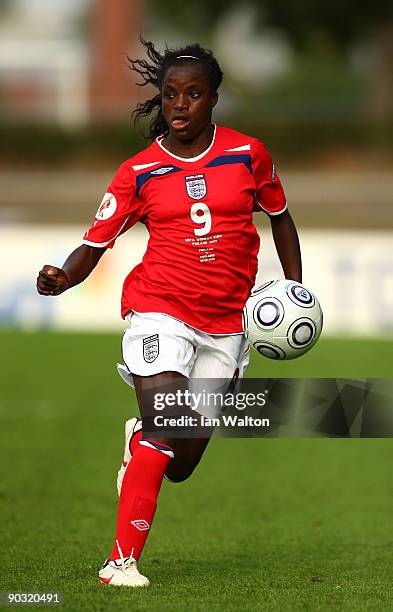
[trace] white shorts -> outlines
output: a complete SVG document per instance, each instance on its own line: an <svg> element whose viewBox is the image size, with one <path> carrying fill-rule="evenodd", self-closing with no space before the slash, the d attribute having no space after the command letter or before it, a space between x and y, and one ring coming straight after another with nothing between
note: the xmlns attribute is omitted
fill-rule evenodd
<svg viewBox="0 0 393 612"><path fill-rule="evenodd" d="M249 363L249 345L243 334L223 335L211 335L195 329L171 316L160 313L134 313L126 317L130 324L129 328L125 330L122 343L122 353L125 366L118 364L118 372L126 382L133 386L132 373L141 376L150 376L167 371L178 372L188 378L232 379L235 375L242 378Z"/></svg>

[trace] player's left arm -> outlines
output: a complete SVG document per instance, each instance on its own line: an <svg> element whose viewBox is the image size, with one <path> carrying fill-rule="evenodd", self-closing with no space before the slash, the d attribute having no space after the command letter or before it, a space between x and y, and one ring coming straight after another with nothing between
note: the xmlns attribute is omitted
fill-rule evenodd
<svg viewBox="0 0 393 612"><path fill-rule="evenodd" d="M271 223L272 233L277 252L284 272L285 278L297 281L302 283L302 266L300 246L297 230L290 214L287 209L281 214L269 217Z"/></svg>
<svg viewBox="0 0 393 612"><path fill-rule="evenodd" d="M267 214L271 223L272 233L277 252L286 278L300 282L302 281L302 267L299 240L295 225L288 211L285 194L275 167L265 146L259 140L254 140L252 148L252 165L255 182L255 192L256 196L254 212L261 210Z"/></svg>

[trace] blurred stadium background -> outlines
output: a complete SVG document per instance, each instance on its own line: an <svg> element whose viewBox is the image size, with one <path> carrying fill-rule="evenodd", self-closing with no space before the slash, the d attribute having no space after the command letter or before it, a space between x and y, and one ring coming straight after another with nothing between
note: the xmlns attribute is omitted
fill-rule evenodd
<svg viewBox="0 0 393 612"><path fill-rule="evenodd" d="M35 274L44 262L61 265L69 251L78 244L85 228L89 225L109 181L120 163L146 144L139 131L133 128L130 113L137 100L150 93L135 85L135 76L126 67L126 55L140 57L139 33L161 46L197 40L214 50L226 73L215 120L263 139L277 164L287 193L290 209L299 227L304 255L304 282L318 294L325 311L325 334L391 335L393 320L393 217L392 213L393 109L392 21L388 19L390 3L380 2L377 13L373 4L340 3L275 2L200 2L116 0L116 11L107 0L89 0L53 3L48 0L0 0L0 178L1 182L0 207L2 261L14 264L4 266L0 281L0 326L22 328L122 329L118 304L123 276L143 256L147 233L139 226L119 241L113 253L107 254L98 270L86 284L58 300L44 299L34 292ZM280 274L265 218L257 216L262 236L262 261L258 279L266 280Z"/></svg>
<svg viewBox="0 0 393 612"><path fill-rule="evenodd" d="M146 143L132 126L131 110L148 92L135 86L133 74L124 65L125 56L140 57L139 33L163 47L196 40L214 50L226 74L215 119L264 140L277 164L300 235L304 261L304 283L318 294L325 313L325 333L315 348L301 360L277 364L253 355L250 376L359 377L392 377L393 281L393 23L390 0L371 1L240 0L149 0L0 0L0 338L3 356L0 377L1 540L3 565L0 590L61 590L66 609L171 610L235 610L391 610L392 593L391 556L391 443L375 440L215 440L193 479L179 486L164 485L157 520L141 565L155 585L148 594L104 591L98 587L95 573L111 543L116 505L114 473L121 452L123 421L137 410L134 399L113 368L120 355L120 296L122 279L145 251L146 231L135 226L102 261L90 280L58 299L41 298L35 291L36 274L45 262L60 266L70 251L78 245L118 165ZM261 281L281 275L271 240L268 219L256 216L262 239Z"/></svg>

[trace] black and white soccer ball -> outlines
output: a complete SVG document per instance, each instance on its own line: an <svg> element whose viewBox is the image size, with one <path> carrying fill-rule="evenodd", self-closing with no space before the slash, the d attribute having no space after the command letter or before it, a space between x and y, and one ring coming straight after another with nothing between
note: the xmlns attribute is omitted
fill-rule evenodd
<svg viewBox="0 0 393 612"><path fill-rule="evenodd" d="M268 358L281 360L295 359L309 350L316 342L321 334L323 322L323 315L321 307L316 296L299 282L288 280L272 280L254 289L246 302L243 312L243 326L246 337L252 348Z"/></svg>

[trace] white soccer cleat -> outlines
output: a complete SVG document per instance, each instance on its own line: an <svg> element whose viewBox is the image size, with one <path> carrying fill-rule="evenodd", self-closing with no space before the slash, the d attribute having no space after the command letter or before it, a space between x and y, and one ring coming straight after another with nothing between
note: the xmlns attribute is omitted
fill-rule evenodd
<svg viewBox="0 0 393 612"><path fill-rule="evenodd" d="M137 561L131 557L110 561L106 561L99 572L99 580L104 583L114 586L141 587L146 587L150 584L149 579L140 573L137 567Z"/></svg>
<svg viewBox="0 0 393 612"><path fill-rule="evenodd" d="M121 489L124 476L127 467L132 455L130 451L130 442L133 435L142 429L142 419L135 417L126 421L125 426L125 443L123 459L122 464L118 472L117 479L117 487L118 495L120 496Z"/></svg>

